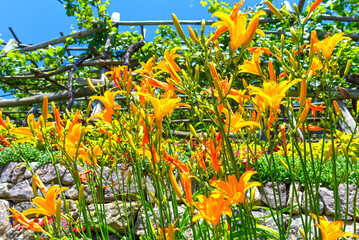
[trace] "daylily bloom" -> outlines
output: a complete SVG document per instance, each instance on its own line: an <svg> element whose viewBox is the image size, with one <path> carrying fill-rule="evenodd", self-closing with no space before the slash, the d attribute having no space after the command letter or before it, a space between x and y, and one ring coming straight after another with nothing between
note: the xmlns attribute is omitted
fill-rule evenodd
<svg viewBox="0 0 359 240"><path fill-rule="evenodd" d="M121 92L119 91L114 92L109 90L104 93L104 96L95 96L91 98L92 101L96 100L100 100L106 108L108 110L113 110L117 108L120 108L121 106L115 103L115 97Z"/></svg>
<svg viewBox="0 0 359 240"><path fill-rule="evenodd" d="M321 62L318 58L317 59L316 57L312 59L312 61L310 69L308 71L308 75L311 76L315 76L316 74L316 70L318 70L319 68L319 70L323 68L323 66Z"/></svg>
<svg viewBox="0 0 359 240"><path fill-rule="evenodd" d="M260 76L262 73L262 71L260 65L260 60L259 58L261 54L267 52L261 48L257 48L255 51L251 51L253 52L252 59L251 61L245 60L242 65L238 66L238 73L249 73Z"/></svg>
<svg viewBox="0 0 359 240"><path fill-rule="evenodd" d="M169 49L166 49L164 55L164 60L163 60L158 63L157 64L155 68L156 69L161 70L155 74L155 76L163 72L166 72L170 74L171 76L171 82L172 80L177 84L179 84L183 81L177 73L178 72L182 71L181 70L175 61L176 58L180 58L180 55L176 54L176 52L182 48L178 47L175 47L175 48L170 51L172 52L169 52Z"/></svg>
<svg viewBox="0 0 359 240"><path fill-rule="evenodd" d="M145 100L149 100L152 103L154 112L155 118L157 122L161 122L164 117L168 114L172 114L173 109L182 106L184 106L191 107L187 104L178 102L181 101L181 98L172 98L168 97L162 98L157 98L152 96L148 94L144 94L138 93L138 95L141 95L145 97Z"/></svg>
<svg viewBox="0 0 359 240"><path fill-rule="evenodd" d="M317 131L321 131L324 130L324 129L318 126L312 125L310 125L306 126L305 124L305 131L307 132L308 130L313 132ZM299 127L303 132L303 124L300 124Z"/></svg>
<svg viewBox="0 0 359 240"><path fill-rule="evenodd" d="M33 114L30 114L28 117L28 123L29 127L22 127L14 128L10 130L10 133L17 135L24 136L28 137L26 138L21 139L17 142L31 140L35 139L35 138L39 140L43 140L43 133L40 128L42 127L43 117L44 116L40 116L37 122ZM47 126L51 126L52 125L51 123L47 123Z"/></svg>
<svg viewBox="0 0 359 240"><path fill-rule="evenodd" d="M42 228L38 223L34 222L34 220L30 220L24 215L26 214L21 213L13 207L10 209L9 209L13 215L8 216L11 217L15 218L15 222L14 224L15 226L17 221L18 222L28 228L36 232L40 232L44 233L49 236L52 236Z"/></svg>
<svg viewBox="0 0 359 240"><path fill-rule="evenodd" d="M198 209L200 213L194 216L192 220L192 222L196 222L198 220L202 218L208 221L213 225L216 226L220 221L222 214L225 214L231 217L232 215L232 211L229 206L232 204L229 200L224 200L225 196L221 193L212 193L208 198L203 195L198 195L197 197L199 201L200 202L194 202L194 206Z"/></svg>
<svg viewBox="0 0 359 240"><path fill-rule="evenodd" d="M309 11L306 17L303 22L304 23L306 22L312 12L319 6L322 1L323 0L315 0L311 6Z"/></svg>
<svg viewBox="0 0 359 240"><path fill-rule="evenodd" d="M69 188L65 187L59 188L59 186L53 186L49 188L45 194L45 198L41 197L37 197L32 200L39 208L32 208L28 209L23 212L24 215L34 214L38 215L37 216L41 214L46 216L49 215L56 215L56 211L57 205L56 199L57 197L60 193Z"/></svg>
<svg viewBox="0 0 359 240"><path fill-rule="evenodd" d="M315 30L314 29L311 33L310 44L310 50L309 55L311 58L314 57L315 53L316 53L320 54L320 50L319 49L316 45L319 41L317 37L317 34Z"/></svg>
<svg viewBox="0 0 359 240"><path fill-rule="evenodd" d="M229 112L227 109L223 109L223 113L224 112L226 116L225 125L225 131L230 133L234 132L238 132L241 129L245 127L251 127L255 126L260 128L260 124L258 122L254 121L247 121L243 119L242 114L240 111L238 111L234 114ZM231 113L231 117L230 115Z"/></svg>
<svg viewBox="0 0 359 240"><path fill-rule="evenodd" d="M208 44L213 40L212 45L211 43L211 48L212 50L212 46L215 40L219 38L220 36L221 35L228 30L228 27L226 26L221 26L217 28L214 34L214 35L205 43ZM234 3L234 5L233 9L230 14L230 19L234 21L237 17L240 12L239 10L244 3L245 1L243 0L237 3ZM243 14L242 12L241 14Z"/></svg>
<svg viewBox="0 0 359 240"><path fill-rule="evenodd" d="M172 164L182 172L189 172L189 167L184 163L178 160L178 153L174 153L174 155L172 158L163 148L163 155L164 153L163 160L170 164Z"/></svg>
<svg viewBox="0 0 359 240"><path fill-rule="evenodd" d="M0 109L0 125L6 129L8 129L8 126L2 118L2 109Z"/></svg>
<svg viewBox="0 0 359 240"><path fill-rule="evenodd" d="M109 75L109 79L113 80L116 85L117 88L121 90L126 91L127 94L130 94L131 90L133 77L132 76L132 71L130 68L129 70L127 66L118 66L118 67L113 69L105 74L108 75Z"/></svg>
<svg viewBox="0 0 359 240"><path fill-rule="evenodd" d="M322 54L327 58L329 58L332 54L335 47L340 41L345 40L351 40L349 39L351 38L347 37L342 36L346 33L337 33L331 37L325 36L327 37L323 40L314 44L314 46L321 50Z"/></svg>
<svg viewBox="0 0 359 240"><path fill-rule="evenodd" d="M88 151L86 151L82 148L78 150L78 158L83 160L87 165L92 165L97 164L97 157L101 155L102 155L103 152L100 146L96 144L97 145L92 146Z"/></svg>
<svg viewBox="0 0 359 240"><path fill-rule="evenodd" d="M145 75L148 75L149 77L153 77L153 69L156 64L155 56L153 56L149 59L148 59L146 63L142 62L141 63L142 69L138 69L133 72L142 74L141 73Z"/></svg>
<svg viewBox="0 0 359 240"><path fill-rule="evenodd" d="M168 83L162 82L152 77L149 77L141 73L140 73L141 75L148 84L154 87L155 87L166 90L171 90L180 92L184 93L183 92L182 90L176 88L171 81Z"/></svg>
<svg viewBox="0 0 359 240"><path fill-rule="evenodd" d="M253 175L257 173L256 171L247 171L240 177L239 182L237 179L235 175L228 176L228 180L226 182L219 180L211 181L210 185L217 188L223 195L223 196L229 200L230 200L231 204L244 203L245 192L250 188L253 187L257 186L261 186L261 183L257 182L253 182L249 183L248 182L252 176Z"/></svg>
<svg viewBox="0 0 359 240"><path fill-rule="evenodd" d="M271 81L265 82L263 84L263 88L262 88L251 86L248 87L251 89L250 95L254 95L261 96L266 104L272 108L272 109L277 110L282 102L282 100L286 95L286 93L292 86L301 81L301 79L297 79L290 82L291 81L283 81L279 83L275 81Z"/></svg>
<svg viewBox="0 0 359 240"><path fill-rule="evenodd" d="M319 111L324 113L324 109L327 107L322 105L324 104L322 102L321 105L317 105L311 104L310 107L312 111L312 115L314 118L314 122L316 119L316 111Z"/></svg>
<svg viewBox="0 0 359 240"><path fill-rule="evenodd" d="M155 236L160 239L171 240L175 240L175 232L177 231L181 232L179 228L174 228L178 219L172 224L170 223L168 224L168 228L165 228L165 233L163 232L163 228L162 228L159 226L157 226L158 232L159 230L160 235Z"/></svg>
<svg viewBox="0 0 359 240"><path fill-rule="evenodd" d="M211 17L217 17L223 20L212 24L212 27L219 26L219 31L215 34L215 38L217 38L224 32L228 29L230 34L231 44L234 51L241 46L247 48L252 40L256 32L263 36L264 36L264 32L258 29L257 28L259 21L259 15L265 15L265 11L258 11L255 15L250 21L247 28L247 20L246 15L239 11L239 7L244 4L241 1L235 8L231 14L231 15L226 14L222 12L215 12Z"/></svg>
<svg viewBox="0 0 359 240"><path fill-rule="evenodd" d="M316 226L320 229L321 229L322 239L325 240L333 240L344 237L359 237L359 235L354 233L345 232L341 231L342 227L343 227L344 223L343 221L334 221L329 223L327 219L325 217L321 216L319 218L319 222L317 216L314 214L310 213L310 216L312 216L316 222L315 225Z"/></svg>
<svg viewBox="0 0 359 240"><path fill-rule="evenodd" d="M47 189L42 181L37 174L34 174L32 177L33 181L35 181L37 187L44 193L48 192L47 191Z"/></svg>
<svg viewBox="0 0 359 240"><path fill-rule="evenodd" d="M216 141L216 147L214 141L211 139L208 140L206 144L209 148L210 150L210 155L211 161L213 165L214 170L218 173L219 173L220 169L221 162L219 158L220 158L220 151L222 147L221 144L221 140L220 137L218 141Z"/></svg>

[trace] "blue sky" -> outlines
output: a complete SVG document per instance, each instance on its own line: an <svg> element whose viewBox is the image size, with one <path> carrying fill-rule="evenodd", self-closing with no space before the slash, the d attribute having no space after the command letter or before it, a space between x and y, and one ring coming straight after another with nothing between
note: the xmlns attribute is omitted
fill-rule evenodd
<svg viewBox="0 0 359 240"><path fill-rule="evenodd" d="M6 42L13 37L8 28L12 27L20 41L25 44L34 44L46 41L60 36L60 31L66 35L70 33L74 30L78 30L75 17L68 17L64 8L57 0L36 0L32 1L28 0L4 0L1 2L0 15L0 38ZM207 12L207 8L201 6L200 0L135 0L131 1L117 0L110 0L110 4L108 11L110 15L114 12L120 12L120 20L125 21L156 20L171 20L171 14L175 13L180 20L194 20L211 19L211 15ZM150 40L154 37L157 26L147 26L146 40ZM258 0L247 0L243 7L253 6L261 2ZM122 31L130 31L139 30L139 28L132 29L128 26L119 28ZM273 3L279 7L283 0L278 0ZM232 5L238 1L231 0L227 2Z"/></svg>
<svg viewBox="0 0 359 240"><path fill-rule="evenodd" d="M9 1L2 1L0 11L0 38L6 41L13 37L7 27L12 27L20 40L24 43L30 43L34 44L58 37L60 32L68 34L73 30L77 30L76 18L72 17L68 17L62 5L56 0L13 0ZM116 12L120 13L122 21L151 20L171 20L171 13L176 13L178 18L184 20L192 20L211 19L211 15L207 12L207 8L202 7L199 0L135 0L131 1L117 0L110 0L110 5L108 9L108 13ZM254 6L261 2L258 0L247 0L244 6ZM154 31L148 27L147 32L149 39L154 35ZM275 5L279 6L282 1L275 1ZM123 30L132 30L128 27L124 27ZM232 6L235 1L231 0L229 2Z"/></svg>

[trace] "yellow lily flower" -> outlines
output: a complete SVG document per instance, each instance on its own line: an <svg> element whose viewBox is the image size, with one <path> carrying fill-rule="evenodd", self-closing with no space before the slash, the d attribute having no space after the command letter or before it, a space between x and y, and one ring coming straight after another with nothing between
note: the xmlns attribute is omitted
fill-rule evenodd
<svg viewBox="0 0 359 240"><path fill-rule="evenodd" d="M351 38L347 37L343 37L344 33L337 33L331 37L325 36L327 37L323 40L314 44L314 46L321 50L322 54L327 58L329 58L332 54L335 47L340 41L345 40L351 40Z"/></svg>
<svg viewBox="0 0 359 240"><path fill-rule="evenodd" d="M152 96L148 94L144 94L138 93L138 95L143 95L145 98L145 100L149 100L152 104L156 121L159 122L168 114L172 114L173 109L182 106L186 106L190 108L191 107L187 104L178 102L181 101L181 98L175 97L177 98L170 98L169 96L164 98L157 98Z"/></svg>
<svg viewBox="0 0 359 240"><path fill-rule="evenodd" d="M45 186L42 181L37 174L36 174L32 176L33 182L34 180L36 184L39 189L44 193L48 192L47 191L47 188Z"/></svg>
<svg viewBox="0 0 359 240"><path fill-rule="evenodd" d="M275 81L271 81L265 82L263 84L263 88L262 88L251 86L248 87L251 89L250 95L254 95L261 96L268 107L269 106L275 110L279 109L280 104L282 103L282 99L286 96L286 93L289 89L291 87L297 83L301 81L301 79L297 79L290 82L291 81L283 81L279 83Z"/></svg>
<svg viewBox="0 0 359 240"><path fill-rule="evenodd" d="M244 13L239 13L235 18L232 14L233 20L231 16L222 12L215 12L211 17L217 17L223 20L212 24L212 27L220 26L220 32L224 30L224 27L228 29L230 33L231 45L234 51L241 46L247 48L252 40L256 32L263 36L264 36L263 31L257 29L259 21L259 15L265 15L265 11L259 11L250 21L247 28L247 19Z"/></svg>
<svg viewBox="0 0 359 240"><path fill-rule="evenodd" d="M256 186L261 186L261 183L257 182L253 182L249 183L248 182L253 175L257 173L256 171L247 171L240 177L239 182L237 179L235 175L228 176L228 180L226 182L219 180L211 181L210 185L216 188L222 193L224 197L230 200L231 204L244 203L245 192L250 188Z"/></svg>
<svg viewBox="0 0 359 240"><path fill-rule="evenodd" d="M112 110L118 108L122 107L121 106L115 103L115 97L122 91L119 91L113 92L109 90L104 93L104 96L95 96L91 98L92 101L96 100L100 100L103 103L107 110Z"/></svg>
<svg viewBox="0 0 359 240"><path fill-rule="evenodd" d="M198 220L202 218L208 221L213 225L215 226L219 224L222 214L225 214L231 217L232 215L232 211L229 206L231 205L231 204L230 200L224 200L225 196L221 193L212 193L208 198L203 195L198 195L197 197L199 201L194 203L194 206L198 209L200 213L194 216L192 220L192 222L196 222Z"/></svg>
<svg viewBox="0 0 359 240"><path fill-rule="evenodd" d="M222 111L224 112L226 116L225 125L225 131L230 133L234 132L238 132L241 129L245 127L251 127L256 126L260 128L260 124L258 122L254 121L248 121L244 120L240 111L238 111L234 114L229 112L227 109L223 109ZM231 117L228 115L231 114Z"/></svg>
<svg viewBox="0 0 359 240"><path fill-rule="evenodd" d="M24 215L34 214L38 215L37 216L41 214L46 216L51 215L56 215L57 202L56 201L57 196L63 191L69 188L65 187L60 188L59 186L51 186L47 191L45 195L45 198L41 197L37 197L32 200L39 208L34 208L28 209L23 212Z"/></svg>
<svg viewBox="0 0 359 240"><path fill-rule="evenodd" d="M359 235L354 233L345 232L341 231L342 227L343 227L344 223L343 221L334 221L329 223L327 219L325 217L321 216L319 218L319 222L317 216L314 214L310 213L310 216L312 216L316 222L315 225L316 226L320 229L321 229L322 237L323 240L333 240L344 237L359 237Z"/></svg>

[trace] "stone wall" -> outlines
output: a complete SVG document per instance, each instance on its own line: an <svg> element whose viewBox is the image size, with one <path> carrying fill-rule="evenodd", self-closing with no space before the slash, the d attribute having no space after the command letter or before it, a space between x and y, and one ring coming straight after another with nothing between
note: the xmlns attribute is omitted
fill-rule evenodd
<svg viewBox="0 0 359 240"><path fill-rule="evenodd" d="M24 165L10 161L8 164L0 168L0 239L34 239L31 231L23 229L17 231L13 224L13 218L5 218L11 214L8 209L14 206L17 210L22 211L33 207L29 200L34 197L32 187L32 174ZM107 217L107 224L121 234L128 228L126 221L121 221L127 212L130 221L134 223L130 230L137 236L145 234L146 224L141 220L145 218L144 211L130 194L136 192L135 187L126 185L127 174L110 174L110 169L105 169L103 178L110 182L118 182L123 188L121 192L115 192L117 199L121 199L120 194L127 193L126 202L119 201L120 211L117 206L114 194L110 188L106 188L104 197L106 202L105 206ZM297 190L299 199L293 199L294 205L301 205L302 212L306 212L304 201L305 197L305 193L300 183L296 183L289 186L281 181L274 187L281 192L281 199L279 200L278 195L273 195L273 190L272 183L267 183L263 186L270 206L274 209L280 209L280 203L282 207L290 207L293 188ZM78 191L70 173L62 166L57 166L62 184L69 188L64 192L69 202L69 209L73 218L78 218L79 214L75 202L78 198ZM326 216L332 222L334 214L334 196L333 191L327 188L321 187L319 190L321 214ZM289 223L289 213L284 214L283 222L285 230L290 227L290 240L301 239L298 229L303 229L299 212L299 206L294 209L290 224ZM52 182L56 184L57 180L54 167L50 164L38 168L36 163L30 163L32 170L39 175L44 184L49 186ZM353 207L353 199L355 191L355 186L350 184L349 188L348 219L346 231L350 232L354 232ZM257 206L267 206L265 196L259 188L255 188L255 195L254 204ZM346 201L346 185L342 183L339 187L340 200L342 213L345 213ZM85 195L90 211L94 211L94 206L92 197L89 189L86 185L85 190ZM274 229L278 229L271 217L260 220L261 224L265 225ZM271 215L268 211L261 210L252 212L257 217ZM154 191L149 177L146 177L146 188ZM178 211L180 215L184 213L185 205L179 203ZM184 233L187 239L192 239L191 228ZM154 212L158 214L159 210L155 205ZM111 235L111 239L118 239L115 235ZM118 169L123 169L123 165L118 165ZM150 218L153 219L152 213L149 213Z"/></svg>

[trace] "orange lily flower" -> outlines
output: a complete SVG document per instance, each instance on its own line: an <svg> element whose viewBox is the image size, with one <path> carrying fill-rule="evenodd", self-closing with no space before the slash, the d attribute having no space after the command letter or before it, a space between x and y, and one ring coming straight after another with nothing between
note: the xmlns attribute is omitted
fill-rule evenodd
<svg viewBox="0 0 359 240"><path fill-rule="evenodd" d="M49 236L52 236L47 232L37 223L32 220L30 220L22 213L21 213L13 207L10 209L9 209L13 215L8 216L7 218L10 217L16 218L15 219L14 225L16 225L16 222L20 222L19 223L36 232L41 232Z"/></svg>
<svg viewBox="0 0 359 240"><path fill-rule="evenodd" d="M6 129L8 129L8 127L4 120L2 118L2 109L0 109L0 125Z"/></svg>
<svg viewBox="0 0 359 240"><path fill-rule="evenodd" d="M190 204L192 212L193 212L192 206L193 202L192 193L192 186L191 177L189 172L184 172L180 173L182 185L186 195L186 197L185 201L186 201Z"/></svg>
<svg viewBox="0 0 359 240"><path fill-rule="evenodd" d="M324 129L318 126L312 125L307 125L309 126L305 126L305 131L308 132L308 130L313 132L317 131L321 131L324 130ZM303 124L300 124L299 127L303 132Z"/></svg>
<svg viewBox="0 0 359 240"><path fill-rule="evenodd" d="M178 220L177 218L173 224L169 223L168 226L168 228L165 228L165 233L163 232L163 228L162 228L159 226L157 226L158 232L159 230L160 235L155 236L160 239L171 240L175 240L175 232L177 231L181 232L179 228L173 228Z"/></svg>
<svg viewBox="0 0 359 240"><path fill-rule="evenodd" d="M215 12L211 17L217 17L223 20L212 24L212 27L218 26L220 27L216 37L219 36L218 33L223 33L225 28L229 30L232 48L235 50L241 46L247 48L252 40L256 32L263 36L265 35L262 30L257 29L258 24L260 15L265 15L265 11L259 11L250 21L247 28L247 20L246 16L237 9L233 10L238 12L236 13L234 12L233 15L229 15L222 12ZM239 2L238 6L241 5Z"/></svg>
<svg viewBox="0 0 359 240"><path fill-rule="evenodd" d="M324 109L327 107L322 105L324 104L322 102L321 105L317 105L311 104L310 107L312 111L312 115L314 118L314 122L316 119L316 111L319 111L324 113Z"/></svg>
<svg viewBox="0 0 359 240"><path fill-rule="evenodd" d="M34 180L36 184L39 189L44 193L48 192L47 191L47 188L45 186L42 181L37 174L35 174L32 176L33 182Z"/></svg>
<svg viewBox="0 0 359 240"><path fill-rule="evenodd" d="M312 216L316 222L315 225L316 226L320 229L321 229L322 237L323 240L333 240L344 237L359 237L359 235L354 233L345 232L341 231L342 227L343 227L344 223L343 221L334 221L329 223L327 219L325 217L321 216L319 218L319 222L317 216L314 214L310 213L310 216Z"/></svg>
<svg viewBox="0 0 359 240"><path fill-rule="evenodd" d="M345 40L351 40L349 39L351 38L347 37L342 36L346 33L337 33L331 37L325 36L327 37L323 40L314 44L314 46L321 50L322 54L327 58L329 58L332 54L335 47L340 41Z"/></svg>
<svg viewBox="0 0 359 240"><path fill-rule="evenodd" d="M262 71L260 65L260 60L259 58L262 53L266 53L264 52L266 51L261 48L257 48L253 53L252 59L251 61L245 60L243 63L243 65L238 66L239 71L237 72L240 73L249 73L260 76Z"/></svg>
<svg viewBox="0 0 359 240"><path fill-rule="evenodd" d="M51 104L53 111L55 119L56 125L57 133L62 134L62 132L64 128L61 120L60 113L60 109L56 107L56 106L52 101Z"/></svg>
<svg viewBox="0 0 359 240"><path fill-rule="evenodd" d="M41 129L41 122L43 122L43 116L40 116L38 120L39 121L36 121L33 114L30 114L28 117L28 125L31 127L23 127L15 128L10 130L10 133L17 135L23 136L27 136L28 137L20 140L18 141L23 141L32 140L35 138L37 138L39 140L43 140L43 137ZM47 126L51 126L52 125L51 123L47 123Z"/></svg>
<svg viewBox="0 0 359 240"><path fill-rule="evenodd" d="M313 76L317 75L316 74L316 70L321 69L323 66L321 62L318 58L314 57L316 58L313 58L310 69L308 71L308 75Z"/></svg>
<svg viewBox="0 0 359 240"><path fill-rule="evenodd" d="M238 111L234 114L229 112L227 109L223 109L223 113L224 112L226 116L225 125L225 131L228 132L228 129L230 133L234 132L238 132L241 129L248 126L252 128L254 126L259 127L260 129L260 125L258 122L254 121L248 121L244 120L240 111ZM228 115L231 114L231 117Z"/></svg>
<svg viewBox="0 0 359 240"><path fill-rule="evenodd" d="M207 44L213 40L212 45L211 43L211 48L212 50L212 46L215 40L219 38L220 36L221 35L228 30L228 27L226 26L221 26L217 28L214 34L206 43ZM233 9L229 15L231 20L234 21L237 17L240 12L239 9L241 8L245 1L243 0L237 3L234 3L234 5ZM241 14L243 14L242 12Z"/></svg>
<svg viewBox="0 0 359 240"><path fill-rule="evenodd" d="M168 97L162 98L157 98L147 94L138 93L138 95L141 95L145 97L145 100L149 100L152 103L154 112L155 118L157 122L161 122L164 117L168 114L172 114L173 109L181 106L185 106L190 107L188 104L180 103L178 102L181 101L181 98L172 98Z"/></svg>
<svg viewBox="0 0 359 240"><path fill-rule="evenodd" d="M286 93L292 86L301 81L301 79L297 79L290 82L291 81L283 81L279 83L275 81L265 82L263 84L263 88L262 88L251 86L248 87L253 90L250 93L250 95L256 95L261 96L266 104L272 108L272 109L277 110L282 102L282 100L286 95Z"/></svg>
<svg viewBox="0 0 359 240"><path fill-rule="evenodd" d="M224 200L224 195L221 193L212 193L208 198L203 195L198 195L197 197L199 201L200 202L194 202L195 207L199 210L200 213L194 216L192 220L192 222L196 222L198 220L202 218L210 222L212 225L217 226L220 221L222 214L225 214L231 217L232 215L232 211L229 206L232 204L229 200Z"/></svg>
<svg viewBox="0 0 359 240"><path fill-rule="evenodd" d="M224 197L230 200L231 204L244 203L245 192L250 188L256 186L261 186L261 183L257 182L253 182L249 183L248 182L252 176L253 175L257 173L256 171L246 171L240 178L238 182L237 179L235 175L228 176L228 178L227 182L226 182L219 180L211 181L210 185L217 188L222 193Z"/></svg>
<svg viewBox="0 0 359 240"><path fill-rule="evenodd" d="M90 148L88 152L83 149L82 148L78 150L78 154L79 154L78 158L83 160L87 165L93 165L97 164L97 157L101 155L102 155L103 152L100 146L96 145L94 145L94 146Z"/></svg>
<svg viewBox="0 0 359 240"><path fill-rule="evenodd" d="M309 11L306 17L303 22L304 23L306 22L312 12L319 6L322 1L323 0L315 0L311 6Z"/></svg>
<svg viewBox="0 0 359 240"><path fill-rule="evenodd" d="M221 146L221 140L216 141L217 147L215 147L215 144L213 140L211 139L207 141L207 144L210 150L210 154L211 162L213 163L213 167L216 172L219 173L220 169L221 161L219 160L220 158L220 151L222 147Z"/></svg>
<svg viewBox="0 0 359 240"><path fill-rule="evenodd" d="M213 92L215 97L220 101L221 101L223 97L227 96L231 98L237 102L241 105L243 105L243 100L245 99L249 99L249 96L245 94L247 90L237 90L232 88L232 84L233 78L231 78L229 82L227 77L223 80L220 79L222 78L218 74L213 63L211 61L210 66L210 70L215 87L215 89L211 88ZM205 91L210 93L210 90Z"/></svg>
<svg viewBox="0 0 359 240"><path fill-rule="evenodd" d="M187 165L182 162L178 160L178 153L174 153L174 155L172 158L163 148L163 155L164 153L163 160L170 164L172 164L176 167L182 172L189 172L189 167Z"/></svg>
<svg viewBox="0 0 359 240"><path fill-rule="evenodd" d="M24 215L34 214L38 215L37 216L41 214L46 216L49 215L56 215L56 211L57 205L56 199L57 197L60 193L69 188L65 187L59 188L59 186L53 186L49 188L45 194L45 198L41 197L37 197L32 200L39 208L32 208L28 209L23 212Z"/></svg>
<svg viewBox="0 0 359 240"><path fill-rule="evenodd" d="M115 97L121 92L119 91L113 92L109 90L104 93L104 96L95 96L91 98L92 101L96 100L100 100L103 103L107 110L112 110L118 108L122 107L121 106L115 103Z"/></svg>
<svg viewBox="0 0 359 240"><path fill-rule="evenodd" d="M151 77L153 77L153 70L152 70L153 68L156 64L155 56L153 56L149 59L148 59L146 63L142 62L141 61L141 65L143 69L138 69L134 71L134 73L138 73L150 76Z"/></svg>
<svg viewBox="0 0 359 240"><path fill-rule="evenodd" d="M143 78L144 76L145 81L150 85L154 87L155 87L166 90L171 90L181 92L183 93L183 91L178 89L174 87L173 83L170 81L169 83L165 83L158 80L152 77L149 77L141 73L140 73Z"/></svg>

